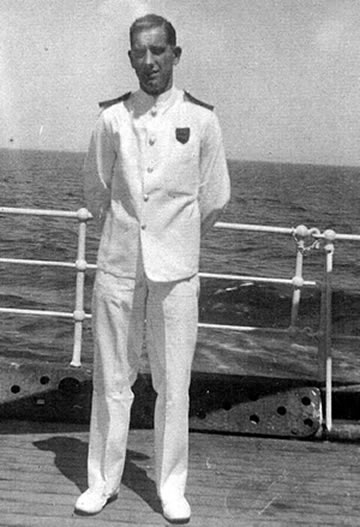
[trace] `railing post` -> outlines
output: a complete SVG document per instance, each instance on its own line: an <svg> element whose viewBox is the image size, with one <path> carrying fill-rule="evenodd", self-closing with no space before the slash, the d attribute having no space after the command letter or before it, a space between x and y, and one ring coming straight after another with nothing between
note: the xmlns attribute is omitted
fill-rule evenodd
<svg viewBox="0 0 360 527"><path fill-rule="evenodd" d="M308 231L307 227L303 225L299 225L295 230L294 235L296 241L297 247L296 259L295 274L292 281L293 287L292 301L291 318L291 323L290 328L294 329L296 326L298 315L301 294L301 290L303 286L304 282L303 277L303 254L305 246L305 239L308 235Z"/></svg>
<svg viewBox="0 0 360 527"><path fill-rule="evenodd" d="M79 222L78 241L76 265L77 274L76 279L75 306L75 310L73 314L74 320L74 338L72 359L70 364L74 367L81 367L81 362L82 337L83 329L83 322L86 316L84 309L84 294L85 272L87 267L87 263L85 258L86 244L86 226L87 221L91 216L89 212L86 208L82 208L77 211L77 217Z"/></svg>
<svg viewBox="0 0 360 527"><path fill-rule="evenodd" d="M335 231L329 229L323 232L325 259L324 280L322 289L321 304L320 337L319 348L319 371L322 381L325 381L325 407L326 418L325 422L327 431L330 432L332 428L332 275L333 267L334 241L336 237Z"/></svg>

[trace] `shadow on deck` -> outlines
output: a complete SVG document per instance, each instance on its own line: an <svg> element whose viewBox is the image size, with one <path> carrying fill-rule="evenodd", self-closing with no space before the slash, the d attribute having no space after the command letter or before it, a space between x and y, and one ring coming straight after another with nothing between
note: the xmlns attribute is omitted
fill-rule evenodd
<svg viewBox="0 0 360 527"><path fill-rule="evenodd" d="M246 527L271 526L278 527L320 525L325 526L358 526L360 511L360 467L356 464L360 451L360 445L353 443L343 443L312 440L297 441L293 440L192 432L190 436L190 465L187 494L192 507L191 527ZM100 527L141 526L151 527L168 525L162 516L155 489L153 463L153 434L151 430L130 430L126 467L119 498L104 509L99 515L90 518L78 517L72 511L77 496L86 488L86 463L89 426L76 423L47 423L2 420L1 424L0 445L0 525L5 527L57 527L96 526Z"/></svg>

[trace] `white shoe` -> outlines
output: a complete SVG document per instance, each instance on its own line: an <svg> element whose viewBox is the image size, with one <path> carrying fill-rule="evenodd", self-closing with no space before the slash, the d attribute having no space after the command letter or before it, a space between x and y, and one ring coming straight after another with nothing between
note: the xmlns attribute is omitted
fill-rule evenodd
<svg viewBox="0 0 360 527"><path fill-rule="evenodd" d="M172 523L179 524L190 522L191 510L189 503L184 496L179 498L170 500L162 503L163 511L163 515L166 520Z"/></svg>
<svg viewBox="0 0 360 527"><path fill-rule="evenodd" d="M109 503L117 498L117 493L110 496L107 496L94 490L89 488L85 492L80 495L75 504L75 513L82 515L93 515L98 513Z"/></svg>

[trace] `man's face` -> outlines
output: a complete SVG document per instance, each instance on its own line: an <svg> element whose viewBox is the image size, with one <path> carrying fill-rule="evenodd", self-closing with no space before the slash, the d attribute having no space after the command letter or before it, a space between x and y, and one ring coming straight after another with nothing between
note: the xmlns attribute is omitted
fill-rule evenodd
<svg viewBox="0 0 360 527"><path fill-rule="evenodd" d="M181 49L178 47L170 46L167 41L167 36L163 27L155 27L135 33L131 49L129 53L130 62L135 71L142 89L150 95L157 96L171 88L173 79L173 66L179 62L181 53Z"/></svg>

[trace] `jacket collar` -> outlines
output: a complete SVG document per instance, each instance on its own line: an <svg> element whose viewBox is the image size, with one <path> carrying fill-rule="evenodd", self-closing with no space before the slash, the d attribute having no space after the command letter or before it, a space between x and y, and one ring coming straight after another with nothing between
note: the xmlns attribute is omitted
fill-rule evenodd
<svg viewBox="0 0 360 527"><path fill-rule="evenodd" d="M156 97L150 95L140 89L132 94L131 101L135 114L142 115L145 113L152 111L164 111L171 106L172 106L179 96L179 94L182 92L174 86L173 87Z"/></svg>

